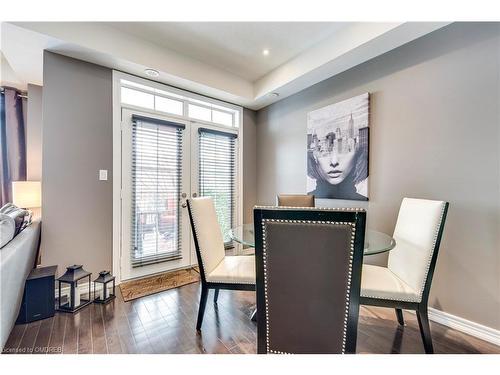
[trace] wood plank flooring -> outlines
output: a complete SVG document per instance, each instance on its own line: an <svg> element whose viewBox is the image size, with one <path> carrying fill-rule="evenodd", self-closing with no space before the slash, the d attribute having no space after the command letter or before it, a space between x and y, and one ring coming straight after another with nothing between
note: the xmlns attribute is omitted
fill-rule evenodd
<svg viewBox="0 0 500 375"><path fill-rule="evenodd" d="M58 313L52 318L28 324L14 326L3 353L29 353L38 354L79 353L256 353L256 324L249 319L255 305L255 292L221 291L217 306L213 302L213 294L209 295L202 332L197 334L195 328L200 289L199 282L127 302L120 295L108 305L91 304L76 314ZM360 314L357 353L424 353L415 314L404 313L407 325L403 328L398 326L393 310L373 307L362 307ZM448 328L439 324L431 322L431 329L436 353L500 353L500 347Z"/></svg>

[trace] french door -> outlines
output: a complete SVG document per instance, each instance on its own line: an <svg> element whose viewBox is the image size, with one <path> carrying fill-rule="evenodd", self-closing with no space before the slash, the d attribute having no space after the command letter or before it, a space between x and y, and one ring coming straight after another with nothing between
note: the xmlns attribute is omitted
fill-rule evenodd
<svg viewBox="0 0 500 375"><path fill-rule="evenodd" d="M121 210L122 214L121 233L121 276L122 280L140 277L169 270L187 267L193 262L190 247L190 228L186 200L191 189L190 172L190 126L189 122L132 110L122 109L122 184Z"/></svg>
<svg viewBox="0 0 500 375"><path fill-rule="evenodd" d="M227 233L228 229L236 224L238 198L236 185L237 165L237 130L229 129L221 131L220 127L123 108L122 112L121 153L122 167L121 176L121 230L120 263L122 280L132 279L170 270L188 267L197 263L186 203L188 197L205 196L213 197L219 221L227 247L231 245Z"/></svg>

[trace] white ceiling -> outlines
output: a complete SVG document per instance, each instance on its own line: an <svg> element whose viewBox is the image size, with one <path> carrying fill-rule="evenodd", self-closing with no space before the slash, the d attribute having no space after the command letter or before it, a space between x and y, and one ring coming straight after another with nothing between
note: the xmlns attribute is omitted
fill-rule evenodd
<svg viewBox="0 0 500 375"><path fill-rule="evenodd" d="M441 22L367 23L281 23L277 22L227 23L165 23L33 22L1 23L1 49L16 77L23 82L43 85L43 51L47 50L150 79L144 72L145 68L157 69L160 74L156 81L254 109L262 108L328 78L449 24ZM269 56L261 55L264 48L271 50ZM280 96L270 95L277 92Z"/></svg>
<svg viewBox="0 0 500 375"><path fill-rule="evenodd" d="M121 31L152 42L160 46L209 64L253 82L330 36L342 28L346 27L349 23L319 22L219 22L115 22L107 24ZM271 52L266 57L262 53L265 48Z"/></svg>

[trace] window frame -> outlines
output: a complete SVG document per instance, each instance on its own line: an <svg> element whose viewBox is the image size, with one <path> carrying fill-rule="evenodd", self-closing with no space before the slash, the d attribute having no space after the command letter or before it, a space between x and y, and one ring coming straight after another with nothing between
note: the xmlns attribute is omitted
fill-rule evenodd
<svg viewBox="0 0 500 375"><path fill-rule="evenodd" d="M187 91L182 90L166 85L132 76L129 78L119 78L120 91L122 87L151 95L160 97L184 103L183 104L183 112L182 116L177 114L156 110L155 98L153 101L154 109L139 106L127 103L128 104L121 103L121 91L120 94L120 104L123 106L130 106L139 109L146 109L154 111L154 113L165 113L171 116L179 116L184 119L191 121L202 121L206 123L212 124L226 128L240 128L242 120L242 107L207 97ZM226 113L232 116L232 126L222 124L211 121L203 120L195 118L189 116L189 104L211 110L211 118L213 121L213 110ZM147 89L128 84L127 81L133 83L137 80L145 81L149 83L139 82L135 82L144 86L150 86L152 90ZM158 89L157 85L164 86Z"/></svg>
<svg viewBox="0 0 500 375"><path fill-rule="evenodd" d="M112 73L113 93L113 231L113 250L112 267L118 283L121 283L121 237L122 233L121 222L121 143L122 111L126 109L137 111L155 116L167 116L173 120L186 121L191 124L191 132L198 132L198 126L214 128L226 132L232 132L238 135L237 149L236 208L236 226L243 225L243 147L244 143L242 127L243 123L243 107L230 103L212 98L147 79L142 78L119 71L113 69ZM136 84L151 87L153 92L134 86L128 87L136 90L141 89L148 93L174 100L180 100L179 96L183 97L186 102L198 105L206 105L210 108L219 111L226 109L234 113L233 127L216 123L190 118L187 114L187 105L183 104L183 112L182 116L152 109L121 103L121 95L122 79ZM191 173L191 191L197 191L197 173ZM198 163L198 159L194 162L193 157L195 147L191 147L191 163ZM194 254L194 247L192 246L190 253ZM161 90L155 93L154 90Z"/></svg>

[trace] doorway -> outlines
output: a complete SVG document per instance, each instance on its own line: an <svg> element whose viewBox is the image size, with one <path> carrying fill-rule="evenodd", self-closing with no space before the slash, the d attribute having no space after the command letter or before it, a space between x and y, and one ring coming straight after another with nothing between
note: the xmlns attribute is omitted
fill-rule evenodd
<svg viewBox="0 0 500 375"><path fill-rule="evenodd" d="M221 129L216 126L132 109L122 108L121 148L122 159L121 168L121 280L127 280L197 265L186 201L189 197L208 196L213 198L220 225L227 247L232 245L228 235L229 229L237 224L237 164L238 132L234 129Z"/></svg>

